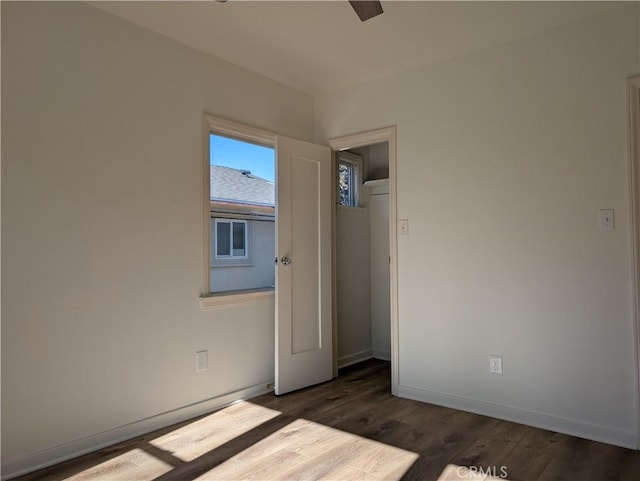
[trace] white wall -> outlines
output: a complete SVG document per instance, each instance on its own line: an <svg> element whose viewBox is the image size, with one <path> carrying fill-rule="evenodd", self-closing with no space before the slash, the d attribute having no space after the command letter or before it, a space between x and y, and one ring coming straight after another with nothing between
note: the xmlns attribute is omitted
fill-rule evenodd
<svg viewBox="0 0 640 481"><path fill-rule="evenodd" d="M398 218L409 218L409 237L398 237L399 341L400 394L629 446L637 445L637 383L634 350L626 140L625 77L640 73L638 3L548 32L429 67L423 67L320 98L315 103L316 141L397 124ZM598 209L615 208L617 228L611 232L597 230ZM488 375L488 355L503 355L504 376Z"/></svg>
<svg viewBox="0 0 640 481"><path fill-rule="evenodd" d="M386 193L375 193L370 196L369 207L370 231L369 241L370 245L370 277L372 342L373 356L378 359L391 360L390 291L390 269L389 256L390 252L389 239L389 203L388 186L376 187L376 191L386 191Z"/></svg>
<svg viewBox="0 0 640 481"><path fill-rule="evenodd" d="M368 207L353 208L338 206L336 212L336 250L337 314L337 336L338 366L340 367L372 357L372 341L370 277L369 214Z"/></svg>
<svg viewBox="0 0 640 481"><path fill-rule="evenodd" d="M366 168L367 172L364 180L380 179L389 178L389 149L387 141L382 143L376 144L367 147L368 153L368 162Z"/></svg>
<svg viewBox="0 0 640 481"><path fill-rule="evenodd" d="M174 409L247 388L260 391L273 377L273 301L234 309L203 312L198 301L203 275L202 169L202 111L307 140L312 137L312 100L309 96L156 35L82 3L2 3L2 459L4 475L108 440L122 432L100 433ZM195 373L195 351L209 350L209 371Z"/></svg>

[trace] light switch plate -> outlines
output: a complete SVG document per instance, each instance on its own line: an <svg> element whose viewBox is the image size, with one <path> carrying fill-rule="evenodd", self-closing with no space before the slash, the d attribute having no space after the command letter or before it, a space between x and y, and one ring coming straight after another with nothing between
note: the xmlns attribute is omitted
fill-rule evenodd
<svg viewBox="0 0 640 481"><path fill-rule="evenodd" d="M600 209L600 217L599 215L600 223L600 230L614 230L615 227L614 222L614 209Z"/></svg>
<svg viewBox="0 0 640 481"><path fill-rule="evenodd" d="M399 229L399 235L409 236L409 226L408 219L399 219L398 223Z"/></svg>

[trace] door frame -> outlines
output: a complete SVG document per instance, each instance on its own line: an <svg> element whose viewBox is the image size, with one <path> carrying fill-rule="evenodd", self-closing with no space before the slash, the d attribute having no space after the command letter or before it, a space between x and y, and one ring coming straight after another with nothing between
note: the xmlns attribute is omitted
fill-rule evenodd
<svg viewBox="0 0 640 481"><path fill-rule="evenodd" d="M336 152L384 142L388 142L389 166L389 210L390 288L391 362L391 391L393 395L398 395L399 377L398 299L397 268L398 264L397 241L397 180L396 141L397 132L396 125L384 128L347 135L329 140L333 158L332 167L332 175L334 180L336 173ZM337 376L338 369L337 364L337 290L336 267L336 211L335 207L332 211L332 279L333 300L332 304L333 324L333 364L334 376ZM336 199L335 182L332 182L333 188L333 198Z"/></svg>
<svg viewBox="0 0 640 481"><path fill-rule="evenodd" d="M640 75L626 79L628 113L627 117L628 131L628 158L629 196L629 213L632 266L632 284L633 316L636 386L636 449L640 449L640 290L640 160Z"/></svg>

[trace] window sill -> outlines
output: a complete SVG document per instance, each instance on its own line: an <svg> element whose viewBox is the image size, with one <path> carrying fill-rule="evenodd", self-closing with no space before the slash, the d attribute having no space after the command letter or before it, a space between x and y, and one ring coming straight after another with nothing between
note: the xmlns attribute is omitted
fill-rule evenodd
<svg viewBox="0 0 640 481"><path fill-rule="evenodd" d="M270 301L275 299L275 288L260 289L239 291L233 291L213 294L209 296L203 296L199 298L202 310L212 310L253 304Z"/></svg>

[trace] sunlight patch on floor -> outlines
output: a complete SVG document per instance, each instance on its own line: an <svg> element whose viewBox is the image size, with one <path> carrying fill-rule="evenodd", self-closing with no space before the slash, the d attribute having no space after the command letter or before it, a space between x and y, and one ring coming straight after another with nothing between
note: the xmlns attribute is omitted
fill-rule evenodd
<svg viewBox="0 0 640 481"><path fill-rule="evenodd" d="M111 480L153 479L167 473L174 467L166 463L140 449L134 449L121 455L64 479L67 481L94 481L98 479Z"/></svg>
<svg viewBox="0 0 640 481"><path fill-rule="evenodd" d="M169 453L182 461L189 462L213 450L237 437L278 416L280 412L246 401L242 401L231 405L214 413L153 440L150 444Z"/></svg>
<svg viewBox="0 0 640 481"><path fill-rule="evenodd" d="M399 480L417 459L418 454L332 428L303 419L298 419L248 448L196 479L201 481L206 480L284 480L288 479L349 480Z"/></svg>

